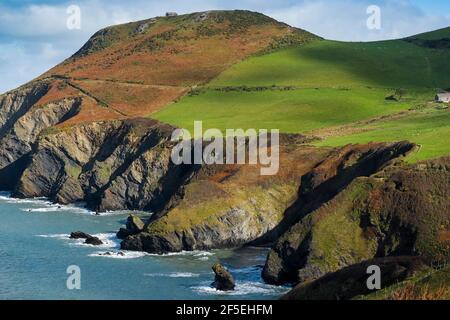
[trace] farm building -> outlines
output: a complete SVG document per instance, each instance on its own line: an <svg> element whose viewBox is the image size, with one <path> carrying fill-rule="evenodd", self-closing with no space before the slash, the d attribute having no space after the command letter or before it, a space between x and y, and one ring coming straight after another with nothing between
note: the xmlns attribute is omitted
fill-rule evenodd
<svg viewBox="0 0 450 320"><path fill-rule="evenodd" d="M174 17L179 15L175 12L167 12L166 15L166 17Z"/></svg>
<svg viewBox="0 0 450 320"><path fill-rule="evenodd" d="M441 93L436 95L436 100L437 102L450 103L450 92L445 92L447 93Z"/></svg>

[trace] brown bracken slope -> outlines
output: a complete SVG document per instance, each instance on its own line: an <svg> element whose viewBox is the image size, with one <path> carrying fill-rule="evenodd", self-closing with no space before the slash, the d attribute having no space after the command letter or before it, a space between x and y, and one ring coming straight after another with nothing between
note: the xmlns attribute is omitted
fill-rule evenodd
<svg viewBox="0 0 450 320"><path fill-rule="evenodd" d="M291 27L261 14L247 11L212 11L169 17L159 17L106 28L99 31L76 53L68 59L39 77L36 81L50 81L50 91L40 99L40 105L66 98L81 96L82 102L79 113L58 126L94 121L146 116L162 108L166 105L178 99L193 87L206 83L233 64L249 56L287 46L311 41L317 37L305 31Z"/></svg>

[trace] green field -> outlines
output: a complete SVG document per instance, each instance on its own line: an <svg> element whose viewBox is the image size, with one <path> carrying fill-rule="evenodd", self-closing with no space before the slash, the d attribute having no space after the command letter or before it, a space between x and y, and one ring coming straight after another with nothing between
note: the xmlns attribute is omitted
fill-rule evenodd
<svg viewBox="0 0 450 320"><path fill-rule="evenodd" d="M447 88L450 84L450 50L437 50L420 47L402 40L364 43L350 43L331 41L317 41L301 47L283 50L272 54L251 58L230 68L208 85L213 86L237 86L246 85L250 86L295 85L303 87L331 87L368 86L396 88L412 87L417 88Z"/></svg>
<svg viewBox="0 0 450 320"><path fill-rule="evenodd" d="M450 127L449 110L429 110L436 93L450 87L450 48L429 48L437 43L432 41L450 36L450 27L435 32L416 36L415 42L400 40L364 43L350 43L322 40L305 45L247 59L233 66L203 87L151 116L162 121L191 130L195 120L202 120L205 128L279 129L287 133L309 133L314 130L351 124L357 121L366 120L407 110L428 106L427 110L399 120L383 121L371 126L371 131L347 136L333 137L319 144L324 145L340 145L353 142L409 140L422 144L422 150L410 159L416 160L450 154ZM390 101L385 98L395 93L401 92L396 101Z"/></svg>
<svg viewBox="0 0 450 320"><path fill-rule="evenodd" d="M340 125L404 110L419 102L427 93L399 102L385 100L386 95L392 94L392 90L384 89L355 88L347 90L323 88L319 89L301 89L284 91L274 90L259 92L225 92L209 89L195 96L187 97L154 115L157 119L191 130L195 120L202 120L204 127L221 129L232 128L278 129L282 132L293 133L305 133L315 129Z"/></svg>
<svg viewBox="0 0 450 320"><path fill-rule="evenodd" d="M376 141L394 141L407 140L412 141L420 145L419 151L409 156L408 161L413 162L426 159L435 158L446 155L450 155L450 109L440 110L433 108L414 113L404 118L390 121L382 121L374 125L368 125L362 128L369 131L354 134L330 138L316 144L322 146L338 146L353 143L364 143Z"/></svg>

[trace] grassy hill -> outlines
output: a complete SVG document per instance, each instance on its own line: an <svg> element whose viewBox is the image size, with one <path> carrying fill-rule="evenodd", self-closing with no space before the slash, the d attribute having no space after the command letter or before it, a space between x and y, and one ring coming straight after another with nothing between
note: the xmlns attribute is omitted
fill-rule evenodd
<svg viewBox="0 0 450 320"><path fill-rule="evenodd" d="M259 13L238 10L202 12L172 17L159 17L106 28L98 32L73 56L40 77L37 81L48 81L50 89L35 105L44 107L63 98L81 98L80 112L56 126L63 127L86 122L141 117L150 117L180 127L191 129L195 120L204 120L204 128L251 128L278 129L286 133L308 133L324 139L318 145L339 145L344 143L409 139L423 145L415 159L424 159L450 153L444 138L448 131L447 110L435 110L437 106L433 101L436 93L450 87L450 28L397 40L365 43L350 43L324 40L306 31L291 27ZM420 122L420 126L410 127L414 122Z"/></svg>
<svg viewBox="0 0 450 320"><path fill-rule="evenodd" d="M42 99L50 103L56 98L79 96L83 98L80 113L63 124L70 125L82 122L141 117L159 110L171 102L180 98L193 87L207 83L232 65L250 56L276 50L296 44L306 43L319 38L308 32L288 26L262 14L243 10L233 11L212 11L189 14L172 17L159 17L105 28L94 34L84 46L70 58L45 73L37 80L51 80L51 95Z"/></svg>
<svg viewBox="0 0 450 320"><path fill-rule="evenodd" d="M286 90L280 89L269 89L261 91L226 91L211 89L207 89L194 96L189 96L159 112L150 116L161 120L191 130L195 120L202 120L205 127L224 129L229 128L257 128L278 129L282 132L295 133L304 133L316 129L351 123L360 120L401 111L408 109L415 100L419 101L423 96L416 98L412 97L406 101L396 102L388 101L384 98L393 92L389 89L372 89L365 87L352 88L354 89L314 88Z"/></svg>
<svg viewBox="0 0 450 320"><path fill-rule="evenodd" d="M305 46L284 50L268 55L252 58L234 66L226 71L210 83L211 86L234 86L247 85L251 86L286 85L294 85L304 87L327 87L360 86L388 87L392 88L405 87L423 87L434 88L449 85L450 75L449 52L445 50L432 50L412 44L402 40L391 41L360 43L350 43L331 41L318 41Z"/></svg>
<svg viewBox="0 0 450 320"><path fill-rule="evenodd" d="M424 145L417 159L427 158L450 153L447 142L440 137L449 131L448 111L419 113L408 112L399 120L386 121L386 116L410 110L435 108L433 101L436 93L450 86L450 48L436 48L435 41L444 42L450 32L448 28L410 38L397 40L365 43L350 43L322 40L291 48L283 49L269 54L253 56L229 68L209 83L173 104L151 116L165 122L186 128L191 128L194 120L203 120L207 126L223 129L237 127L279 129L283 132L315 134L318 129L330 128L335 134L326 136L330 140L322 141L321 145L339 145L344 143L409 139ZM364 130L364 134L339 136L349 132L336 127L354 124L352 132ZM362 127L361 121L372 119L378 122L378 117L383 117L384 123ZM415 42L410 39L430 39L431 43ZM393 129L388 131L382 128L390 124ZM420 126L414 127L415 120L419 122Z"/></svg>

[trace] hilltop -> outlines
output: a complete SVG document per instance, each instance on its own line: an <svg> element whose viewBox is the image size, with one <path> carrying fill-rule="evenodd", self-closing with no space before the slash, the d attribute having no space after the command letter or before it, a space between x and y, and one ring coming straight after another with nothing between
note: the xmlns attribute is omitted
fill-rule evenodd
<svg viewBox="0 0 450 320"><path fill-rule="evenodd" d="M82 101L79 113L65 124L70 125L87 121L120 119L147 115L158 110L187 93L193 87L207 83L235 63L252 55L288 46L305 43L319 38L307 32L294 28L258 13L239 11L214 11L190 14L173 17L157 17L141 21L114 26L103 29L94 34L83 47L70 58L42 75L37 81L49 81L50 85L48 92L40 99L40 104L56 101L62 97L81 96Z"/></svg>

